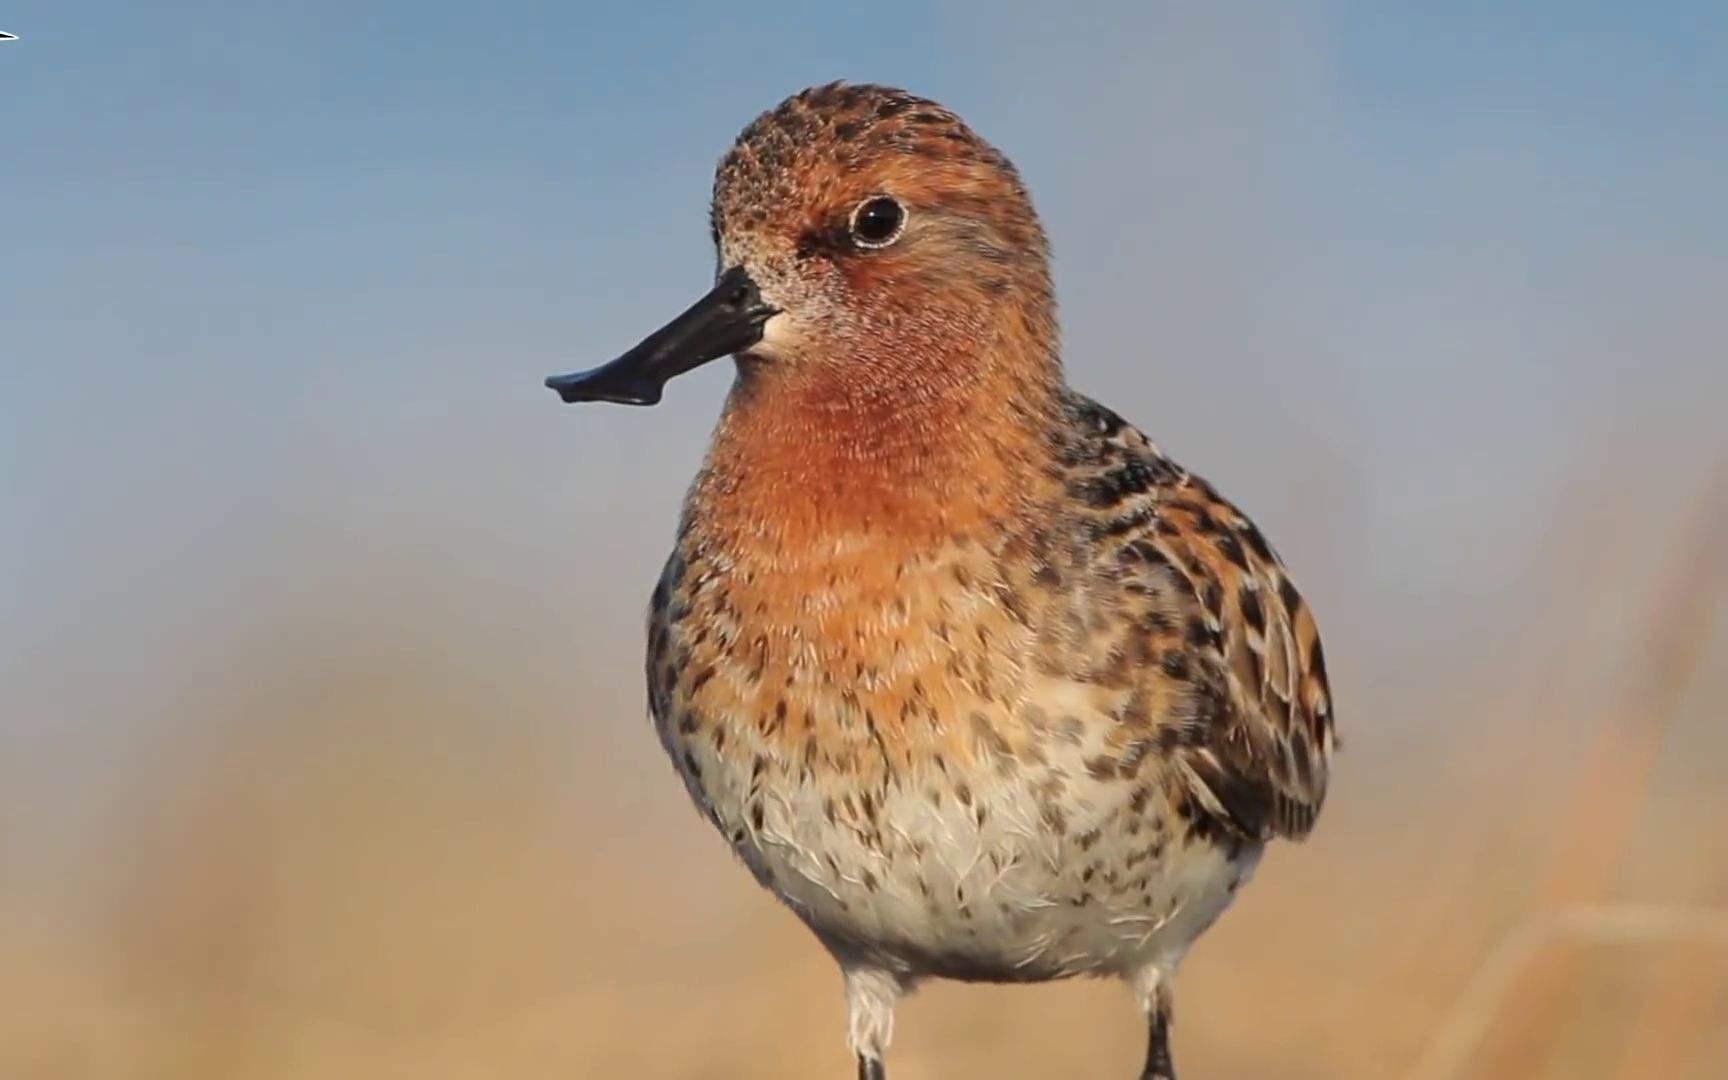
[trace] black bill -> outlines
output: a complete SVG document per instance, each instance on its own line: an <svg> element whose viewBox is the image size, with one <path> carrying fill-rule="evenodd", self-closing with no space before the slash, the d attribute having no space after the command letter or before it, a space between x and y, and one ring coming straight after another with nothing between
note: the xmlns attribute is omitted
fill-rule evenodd
<svg viewBox="0 0 1728 1080"><path fill-rule="evenodd" d="M778 311L763 301L756 285L742 267L733 267L720 275L714 288L679 316L614 361L586 371L549 377L544 382L566 402L601 401L650 406L659 402L667 380L717 358L743 351L761 340L765 323Z"/></svg>

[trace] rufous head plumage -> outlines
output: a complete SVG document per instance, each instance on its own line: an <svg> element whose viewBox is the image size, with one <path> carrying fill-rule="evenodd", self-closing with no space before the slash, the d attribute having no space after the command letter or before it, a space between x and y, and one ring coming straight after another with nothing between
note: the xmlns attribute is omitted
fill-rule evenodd
<svg viewBox="0 0 1728 1080"><path fill-rule="evenodd" d="M779 313L766 324L763 342L750 353L774 363L893 366L893 357L924 363L965 363L967 355L1028 350L1053 360L1055 335L1046 238L1019 176L1009 161L950 111L932 101L886 86L833 84L802 91L750 123L718 166L711 218L721 266L741 265ZM863 372L891 379L894 371Z"/></svg>
<svg viewBox="0 0 1728 1080"><path fill-rule="evenodd" d="M1011 393L1060 381L1047 241L1025 188L1011 163L949 110L929 100L884 86L833 83L799 92L748 125L718 166L710 214L719 267L715 289L684 314L611 365L547 381L567 399L653 404L668 378L727 353L738 357L743 377L796 383L840 401L949 399L965 391Z"/></svg>

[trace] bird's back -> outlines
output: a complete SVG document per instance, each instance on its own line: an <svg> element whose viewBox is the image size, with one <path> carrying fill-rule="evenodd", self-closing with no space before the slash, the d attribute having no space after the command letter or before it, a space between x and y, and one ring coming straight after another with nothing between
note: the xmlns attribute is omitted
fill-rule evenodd
<svg viewBox="0 0 1728 1080"><path fill-rule="evenodd" d="M1078 526L1066 531L1079 542L1092 579L1106 594L1093 599L1089 615L1104 627L1086 652L1128 666L1123 677L1135 691L1165 702L1147 718L1136 701L1117 713L1123 750L1117 769L1135 768L1141 755L1154 753L1190 800L1184 812L1197 830L1245 840L1306 836L1323 802L1334 738L1330 692L1316 620L1259 527L1204 480L1167 459L1145 436L1114 413L1081 395L1069 393L1058 456Z"/></svg>

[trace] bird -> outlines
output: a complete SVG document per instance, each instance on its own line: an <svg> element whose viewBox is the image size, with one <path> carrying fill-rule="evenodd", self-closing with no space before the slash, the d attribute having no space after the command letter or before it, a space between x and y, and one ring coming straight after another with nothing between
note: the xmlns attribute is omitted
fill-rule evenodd
<svg viewBox="0 0 1728 1080"><path fill-rule="evenodd" d="M752 874L810 929L840 967L850 1048L860 1080L884 1080L896 1002L924 979L1028 983L1091 975L1125 981L1146 1018L1145 1080L1174 1080L1172 981L1185 952L1230 904L1271 841L1307 837L1325 798L1335 739L1331 694L1315 617L1264 534L1239 509L1114 412L1068 387L1061 355L1047 237L1015 166L945 106L894 87L836 82L799 91L749 124L717 165L709 217L717 264L712 291L613 362L545 381L565 401L654 405L675 375L730 355L736 373L649 605L645 669L652 726L691 798Z"/></svg>

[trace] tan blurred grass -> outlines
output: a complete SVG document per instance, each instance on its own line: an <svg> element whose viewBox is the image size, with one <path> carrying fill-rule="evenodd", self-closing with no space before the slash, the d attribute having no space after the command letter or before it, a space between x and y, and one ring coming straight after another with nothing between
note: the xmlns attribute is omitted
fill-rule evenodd
<svg viewBox="0 0 1728 1080"><path fill-rule="evenodd" d="M1466 1004L1418 1075L1434 1079L1448 1076L1517 1077L1577 1073L1576 1060L1596 1062L1609 1076L1684 1076L1694 1064L1707 1035L1728 1018L1715 999L1728 990L1728 910L1692 905L1719 903L1722 894L1708 885L1711 876L1727 882L1719 839L1707 830L1692 848L1708 876L1661 906L1598 913L1587 905L1614 892L1615 876L1630 851L1651 842L1644 815L1661 756L1670 744L1712 638L1728 571L1719 549L1728 523L1728 470L1719 470L1696 515L1684 548L1668 561L1648 613L1623 700L1611 700L1569 797L1554 818L1555 842L1540 876L1527 926L1483 966L1505 968L1507 985ZM1456 1038L1459 1029L1478 1033L1475 1039ZM1488 985L1479 971L1477 988ZM1614 1001L1596 1000L1613 991Z"/></svg>
<svg viewBox="0 0 1728 1080"><path fill-rule="evenodd" d="M144 742L121 790L106 792L80 857L49 880L8 880L0 892L0 1076L20 1080L542 1076L741 1077L847 1075L837 977L803 931L740 873L689 809L645 728L564 699L483 642L440 638L380 651L377 626L335 622L312 650L292 634L251 640L220 661L189 715ZM1534 920L1609 901L1702 912L1728 907L1728 798L1719 777L1728 756L1728 667L1714 529L1681 529L1681 548L1618 580L1655 615L1600 619L1592 593L1566 588L1505 681L1457 686L1436 677L1393 718L1352 714L1333 802L1314 843L1274 851L1238 907L1194 953L1179 990L1179 1049L1189 1076L1379 1079L1406 1075L1465 1021L1481 1029L1439 1078L1718 1076L1728 1074L1728 958L1710 940L1537 937L1476 1019L1459 1012L1484 971ZM1142 1038L1128 997L1112 985L1078 983L1040 988L929 986L903 1008L894 1058L895 1077L1133 1075ZM1556 573L1622 565L1622 538L1557 565Z"/></svg>

